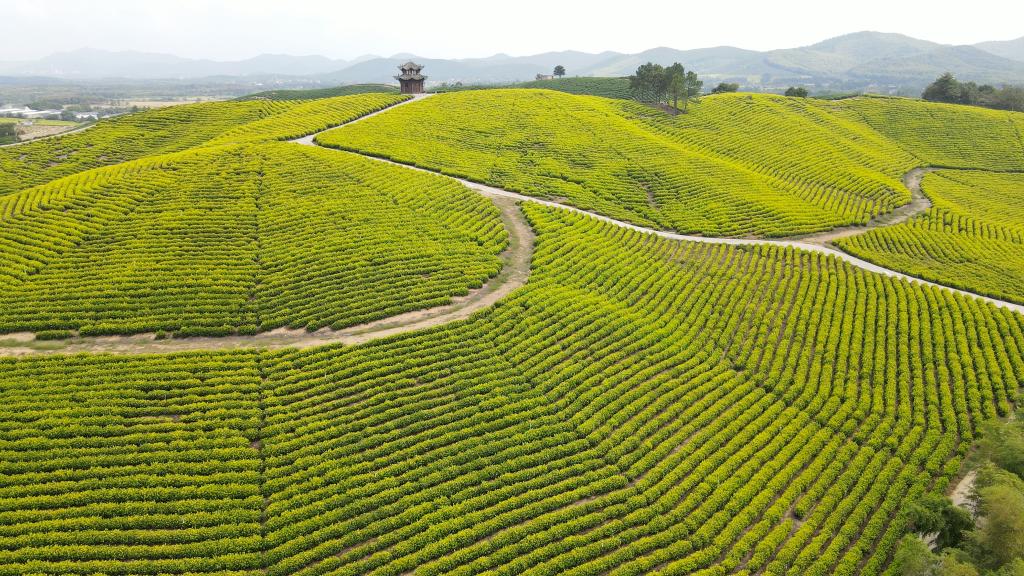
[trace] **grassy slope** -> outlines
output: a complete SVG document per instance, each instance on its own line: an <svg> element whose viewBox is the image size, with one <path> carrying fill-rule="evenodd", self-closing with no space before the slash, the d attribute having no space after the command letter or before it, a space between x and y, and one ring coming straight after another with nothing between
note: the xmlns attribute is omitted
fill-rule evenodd
<svg viewBox="0 0 1024 576"><path fill-rule="evenodd" d="M289 101L215 102L168 107L104 120L88 130L58 138L53 138L0 149L0 195L9 193L90 169L150 156L183 150L204 144L219 137L224 141L279 139L285 137L299 136L343 122L399 100L397 95L368 94L322 100L309 103Z"/></svg>
<svg viewBox="0 0 1024 576"><path fill-rule="evenodd" d="M841 100L842 106L858 113L869 126L896 142L920 159L922 165L956 168L970 168L988 170L1024 170L1024 145L1019 132L1024 114L986 109L978 107L935 103L901 98L866 97Z"/></svg>
<svg viewBox="0 0 1024 576"><path fill-rule="evenodd" d="M251 94L235 99L239 101L256 100L310 100L369 93L381 93L394 94L398 93L398 87L384 84L357 84L326 88L295 90L271 90Z"/></svg>
<svg viewBox="0 0 1024 576"><path fill-rule="evenodd" d="M86 333L128 333L161 330L211 334L283 327L337 328L443 303L496 274L506 237L493 204L450 181L326 150L277 143L252 146L208 147L102 169L4 197L0 253L0 331L78 329Z"/></svg>
<svg viewBox="0 0 1024 576"><path fill-rule="evenodd" d="M578 206L636 222L709 235L792 235L860 222L909 200L897 178L915 162L909 154L843 113L829 113L829 104L764 95L723 95L709 98L690 114L671 117L637 103L535 90L491 90L444 94L320 137L321 143L396 159L535 195L562 198Z"/></svg>
<svg viewBox="0 0 1024 576"><path fill-rule="evenodd" d="M1019 316L966 299L860 271L821 255L780 249L701 245L656 239L555 210L526 205L539 236L529 285L469 321L356 347L287 352L0 360L0 573L290 574L298 571L476 573L497 569L517 573L731 570L783 574L882 572L905 525L904 502L929 489L941 489L955 474L980 420L1005 412L1024 379L1024 326ZM197 300L190 272L202 269L201 297L225 296L224 311L275 300L282 286L310 288L270 306L300 323L339 310L337 287L314 282L389 254L402 234L450 248L460 234L451 209L486 201L455 187L456 201L434 203L447 189L435 178L324 151L270 143L206 148L89 171L0 199L0 285L34 284L20 293L50 320L82 313L77 287L108 278L112 289L83 291L106 310L161 311L160 291L171 287ZM517 97L503 110L467 107L472 123L411 127L408 138L430 138L433 148L422 162L456 162L464 154L489 169L480 177L545 186L632 216L728 224L730 209L767 226L768 217L744 206L801 198L825 217L860 199L902 198L884 190L918 155L1005 167L1014 151L985 146L992 158L945 140L920 151L908 135L896 147L863 122L868 105L736 96L708 98L701 113L669 119L637 105L582 98L543 108ZM1018 201L972 195L974 173L929 175L925 186L942 211L969 210L1008 228L1019 213ZM706 206L662 208L678 188L720 189L721 220ZM298 114L284 128L264 122L225 136L225 142L272 139L309 129ZM258 268L272 273L246 297L230 282ZM382 114L387 119L444 96ZM963 121L960 108L933 109L932 114L950 114ZM984 136L989 117L967 126ZM332 269L327 253L351 259ZM416 215L402 212L404 199L414 199ZM1013 186L1009 175L984 185ZM133 282L131 303L118 290Z"/></svg>
<svg viewBox="0 0 1024 576"><path fill-rule="evenodd" d="M1024 302L1024 174L943 170L925 176L922 189L933 200L934 208L926 214L903 224L840 240L838 246L862 258L926 279L976 292L1017 302Z"/></svg>
<svg viewBox="0 0 1024 576"><path fill-rule="evenodd" d="M834 101L740 94L710 96L690 113L673 117L635 103L564 95L551 92L506 90L443 95L320 138L326 144L384 156L535 195L552 197L625 220L706 235L789 235L862 222L910 200L898 177L913 166L942 166L988 171L1024 171L1024 114L892 98L865 97ZM1021 175L986 172L946 172L924 180L937 209L909 223L840 240L838 246L868 260L927 279L997 297L1024 302L1024 264L1020 242L1024 221L1019 214L1024 186Z"/></svg>
<svg viewBox="0 0 1024 576"><path fill-rule="evenodd" d="M903 502L954 477L978 422L1009 408L1008 398L1024 380L1024 326L1018 316L969 300L857 270L819 254L694 244L655 239L553 209L525 206L540 236L530 285L466 322L362 346L260 354L0 360L0 453L8 482L0 487L0 573L248 573L345 572L476 574L490 570L530 573L610 571L688 573L705 567L777 574L881 573L904 527Z"/></svg>
<svg viewBox="0 0 1024 576"><path fill-rule="evenodd" d="M630 91L628 78L610 77L570 77L545 80L540 80L521 83L513 87L522 88L546 89L580 95L588 95L619 99L631 99L632 95Z"/></svg>

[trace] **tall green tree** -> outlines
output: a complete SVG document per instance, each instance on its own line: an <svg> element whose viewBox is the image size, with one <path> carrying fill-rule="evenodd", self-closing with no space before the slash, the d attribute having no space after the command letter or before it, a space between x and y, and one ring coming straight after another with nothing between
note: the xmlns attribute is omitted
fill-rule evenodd
<svg viewBox="0 0 1024 576"><path fill-rule="evenodd" d="M962 90L961 86L952 73L946 72L938 78L923 91L922 98L930 101L952 103L957 103L961 101L961 94Z"/></svg>
<svg viewBox="0 0 1024 576"><path fill-rule="evenodd" d="M659 102L663 101L666 90L666 76L664 67L660 65L649 62L639 66L634 74L629 77L630 85L630 89L636 99L643 102Z"/></svg>
<svg viewBox="0 0 1024 576"><path fill-rule="evenodd" d="M912 530L919 534L936 534L935 544L938 549L959 546L963 541L966 533L972 529L974 525L973 519L967 510L954 505L948 498L940 494L928 493L923 495L908 506L908 519Z"/></svg>
<svg viewBox="0 0 1024 576"><path fill-rule="evenodd" d="M703 80L702 82L694 71L687 71L685 77L684 87L685 86L683 102L683 111L686 112L689 101L695 103L699 101L700 96L703 85Z"/></svg>
<svg viewBox="0 0 1024 576"><path fill-rule="evenodd" d="M711 94L715 94L733 92L737 92L739 88L739 83L732 83L720 82L716 87L711 90Z"/></svg>
<svg viewBox="0 0 1024 576"><path fill-rule="evenodd" d="M985 521L979 524L978 539L982 552L981 556L995 569L1024 558L1024 494L1010 485L995 485L979 489L981 509Z"/></svg>
<svg viewBox="0 0 1024 576"><path fill-rule="evenodd" d="M672 98L674 108L679 109L679 98L683 96L684 106L686 101L686 71L680 63L676 62L665 69L666 94Z"/></svg>
<svg viewBox="0 0 1024 576"><path fill-rule="evenodd" d="M563 77L566 73L564 66L560 65L556 65L553 71L553 75L557 77Z"/></svg>

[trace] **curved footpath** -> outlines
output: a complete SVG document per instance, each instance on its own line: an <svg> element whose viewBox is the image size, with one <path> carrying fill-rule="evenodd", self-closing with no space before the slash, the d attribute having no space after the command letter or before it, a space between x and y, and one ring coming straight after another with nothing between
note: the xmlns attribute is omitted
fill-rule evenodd
<svg viewBox="0 0 1024 576"><path fill-rule="evenodd" d="M830 240L852 235L885 225L889 225L901 222L928 209L932 203L921 193L920 182L924 174L935 169L926 167L915 168L904 176L904 181L911 189L913 198L923 198L899 208L899 214L892 216L895 212L875 219L867 226L846 227L820 234L792 240L771 239L724 238L686 235L640 226L553 201L521 194L459 178L446 175L439 172L386 159L360 154L365 157L410 169L441 175L455 180L487 197L494 198L510 198L519 201L529 201L582 214L617 226L670 239L704 243L732 245L765 245L784 246L831 255L861 269L928 286L932 286L970 297L977 298L1000 307L1024 314L1024 305L998 299L928 281L869 262L827 245Z"/></svg>
<svg viewBox="0 0 1024 576"><path fill-rule="evenodd" d="M453 179L492 200L500 210L502 220L509 234L510 245L501 255L502 271L482 286L441 306L402 314L377 321L338 330L326 329L310 332L303 329L282 328L254 335L239 335L220 337L193 337L159 340L151 333L121 336L77 337L54 341L37 341L31 333L0 334L0 356L44 354L92 353L134 354L226 350L242 348L303 348L339 343L353 345L388 336L427 328L467 318L476 311L489 307L514 290L524 285L529 276L535 235L516 204L528 201L585 215L616 226L673 240L726 245L762 245L783 246L831 255L861 269L979 299L1024 315L1024 305L984 296L924 280L862 260L828 245L833 240L858 234L870 229L900 223L929 209L932 204L920 189L923 176L935 168L920 167L909 171L902 180L912 194L911 202L887 214L875 218L865 226L851 226L790 240L725 238L686 235L640 226L553 201L526 195L446 175L436 171L359 153L365 158ZM426 98L432 94L422 94L328 130L334 130L385 112L391 108ZM316 137L325 130L293 140L297 144L314 146Z"/></svg>
<svg viewBox="0 0 1024 576"><path fill-rule="evenodd" d="M94 121L73 129L60 132L53 134L38 137L16 142L0 145L0 148L7 147L12 147L64 136L84 131L89 129L97 125L97 121Z"/></svg>

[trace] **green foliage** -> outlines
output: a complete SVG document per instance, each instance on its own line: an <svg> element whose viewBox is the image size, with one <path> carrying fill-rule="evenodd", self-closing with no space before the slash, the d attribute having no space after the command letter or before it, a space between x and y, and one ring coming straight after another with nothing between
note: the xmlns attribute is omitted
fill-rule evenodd
<svg viewBox="0 0 1024 576"><path fill-rule="evenodd" d="M907 509L909 527L913 532L923 535L936 534L935 546L939 549L959 546L963 540L965 532L974 527L973 520L967 510L952 504L949 499L941 495L933 493L928 493L909 505Z"/></svg>
<svg viewBox="0 0 1024 576"><path fill-rule="evenodd" d="M974 171L943 170L926 175L922 188L934 204L933 210L902 224L878 229L836 241L842 249L867 260L925 279L991 296L1024 303L1024 173L999 174Z"/></svg>
<svg viewBox="0 0 1024 576"><path fill-rule="evenodd" d="M918 538L907 535L901 541L894 556L893 567L895 573L901 576L935 576L937 560L923 541Z"/></svg>
<svg viewBox="0 0 1024 576"><path fill-rule="evenodd" d="M510 86L506 88L521 88L534 89L539 88L580 95L588 95L619 99L632 99L629 87L629 80L625 78L579 77L570 77L526 82Z"/></svg>
<svg viewBox="0 0 1024 576"><path fill-rule="evenodd" d="M996 421L986 422L982 427L982 434L979 443L979 452L981 457L995 465L999 469L1004 470L1017 476L1020 482L1024 482L1024 427L1018 422L1007 423ZM1024 484L1014 483L1016 488L1024 488ZM1005 481L998 481L994 480L991 484L1007 483Z"/></svg>
<svg viewBox="0 0 1024 576"><path fill-rule="evenodd" d="M808 92L806 88L802 87L790 87L785 91L784 96L789 97L794 97L805 98L808 96Z"/></svg>
<svg viewBox="0 0 1024 576"><path fill-rule="evenodd" d="M141 357L117 360L110 357L45 357L0 361L0 458L3 481L0 488L0 574L177 574L194 573L255 574L260 566L261 462L251 443L258 438L260 382L255 353Z"/></svg>
<svg viewBox="0 0 1024 576"><path fill-rule="evenodd" d="M1024 115L1006 112L896 98L863 97L844 100L837 104L858 114L870 127L898 143L917 157L922 165L941 167L1003 171L1008 170L1024 170L1024 147L1019 132L1024 122Z"/></svg>
<svg viewBox="0 0 1024 576"><path fill-rule="evenodd" d="M960 575L1009 576L1019 574L1024 567L1024 478L1019 474L1024 473L1024 427L1016 420L1005 421L993 419L983 423L979 431L976 478L971 497L978 517L976 525L965 509L960 511L964 526L974 528L961 543L951 543L943 532L947 526L945 510L958 510L938 495L928 495L907 507L908 528L919 533L940 531L937 548L959 544L961 549L952 548L944 549L940 557L931 553L920 540L907 536L895 553L894 570L902 576L925 575Z"/></svg>
<svg viewBox="0 0 1024 576"><path fill-rule="evenodd" d="M37 340L57 340L69 338L73 334L67 330L43 330L36 333L35 336Z"/></svg>
<svg viewBox="0 0 1024 576"><path fill-rule="evenodd" d="M649 62L638 67L635 74L629 77L630 89L635 99L644 102L654 103L669 102L676 108L686 111L689 100L698 101L703 83L693 71L686 71L682 64L678 62L666 67ZM682 108L678 107L680 98L682 102Z"/></svg>
<svg viewBox="0 0 1024 576"><path fill-rule="evenodd" d="M733 92L737 92L739 88L739 83L733 83L721 82L714 88L711 91L712 94L726 93Z"/></svg>
<svg viewBox="0 0 1024 576"><path fill-rule="evenodd" d="M153 155L179 151L202 145L216 138L227 141L297 137L341 123L401 100L397 95L367 94L308 103L287 101L215 102L168 107L118 117L98 122L94 127L81 132L0 149L0 196L93 168L115 164Z"/></svg>
<svg viewBox="0 0 1024 576"><path fill-rule="evenodd" d="M0 360L0 453L4 482L0 489L0 573L312 573L471 574L506 570L517 573L667 573L882 574L889 565L907 521L898 511L934 484L943 484L974 435L973 424L999 412L1024 379L1024 320L1008 312L945 292L867 273L817 253L671 241L528 203L523 207L539 235L530 282L496 306L467 320L362 346L285 352Z"/></svg>
<svg viewBox="0 0 1024 576"><path fill-rule="evenodd" d="M922 97L923 99L936 102L955 103L961 102L961 86L951 73L945 72L924 90Z"/></svg>
<svg viewBox="0 0 1024 576"><path fill-rule="evenodd" d="M695 72L687 70L678 62L664 69L664 81L666 96L671 102L673 107L684 112L688 109L689 101L697 102L704 82L699 80ZM682 99L682 108L679 107L679 99Z"/></svg>
<svg viewBox="0 0 1024 576"><path fill-rule="evenodd" d="M566 75L566 69L561 65L556 65L553 70L553 75L557 77L561 77Z"/></svg>
<svg viewBox="0 0 1024 576"><path fill-rule="evenodd" d="M979 524L978 535L979 557L986 559L982 564L998 568L1016 561L1024 560L1024 493L1010 485L997 484L979 489L980 514L985 520Z"/></svg>
<svg viewBox="0 0 1024 576"><path fill-rule="evenodd" d="M375 93L398 94L398 88L394 86L385 84L355 84L326 88L287 90L273 90L254 93L235 99L240 101L255 100L307 100L329 98L369 93Z"/></svg>
<svg viewBox="0 0 1024 576"><path fill-rule="evenodd" d="M11 574L575 574L894 574L975 574L970 553L997 559L999 575L1020 570L1021 479L1006 470L979 473L981 510L994 520L957 551L936 556L901 537L912 525L939 527L951 543L964 516L925 494L948 483L985 420L1009 413L1024 381L1024 318L976 300L862 271L822 254L769 246L731 246L667 240L556 209L526 203L522 208L539 235L528 285L468 320L353 347L140 357L90 356L0 359L0 575ZM183 112L181 123L143 113L134 118L137 154L164 153L94 170L115 140L104 124L65 144L75 162L64 178L41 169L10 176L11 193L0 199L0 313L6 330L31 329L99 335L156 329L158 336L245 334L278 326L343 326L445 301L494 275L506 235L490 202L447 180L335 152L272 141L314 132L399 99L369 94L361 100L225 103L215 129ZM635 103L529 89L440 95L324 135L326 142L558 199L638 222L703 233L785 235L862 222L909 200L897 178L909 168L940 157L986 169L1013 167L1020 156L1016 116L898 100L864 99L830 102L765 95L719 94L687 115L671 116ZM973 196L971 180L950 179L935 210L970 210L1003 228L1011 228L1019 208L1011 195ZM980 445L992 460L1013 469L1012 435L984 430ZM935 138L958 130L977 141L977 149ZM43 149L25 148L37 166L59 159Z"/></svg>
<svg viewBox="0 0 1024 576"><path fill-rule="evenodd" d="M408 95L367 93L357 96L327 98L295 103L287 110L273 116L238 126L221 134L211 140L206 144L216 144L278 140L290 140L346 123L359 117L382 109L408 99Z"/></svg>
<svg viewBox="0 0 1024 576"><path fill-rule="evenodd" d="M783 236L824 230L845 224L862 223L910 200L898 177L915 164L913 157L869 128L854 114L831 103L766 95L721 94L711 98L690 114L672 116L635 103L533 90L489 90L439 95L318 137L321 144L382 156L532 195L550 197L628 221L700 234Z"/></svg>
<svg viewBox="0 0 1024 576"><path fill-rule="evenodd" d="M321 149L280 143L254 146L208 147L116 166L64 179L3 198L0 207L4 242L0 243L0 332L80 329L86 335L163 331L184 335L222 336L253 325L266 329L279 327L338 328L444 303L499 272L498 254L508 241L496 209L489 201L448 180Z"/></svg>
<svg viewBox="0 0 1024 576"><path fill-rule="evenodd" d="M973 105L1012 111L1024 112L1024 87L1016 86L1004 86L1000 88L996 88L990 85L978 85L973 82L961 83L951 73L946 72L939 77L923 91L922 98L929 101Z"/></svg>

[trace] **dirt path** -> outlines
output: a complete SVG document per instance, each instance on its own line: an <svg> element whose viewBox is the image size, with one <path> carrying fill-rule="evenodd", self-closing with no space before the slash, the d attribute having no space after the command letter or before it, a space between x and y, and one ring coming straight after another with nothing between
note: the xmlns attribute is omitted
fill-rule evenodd
<svg viewBox="0 0 1024 576"><path fill-rule="evenodd" d="M390 105L376 111L354 119L342 125L317 132L289 141L303 145L316 146L317 144L314 140L318 135L333 129L353 124L381 114L399 106L405 105L435 95L432 93L413 94L411 98Z"/></svg>
<svg viewBox="0 0 1024 576"><path fill-rule="evenodd" d="M848 227L797 239L781 240L706 237L686 235L648 228L594 213L555 201L525 195L455 177L444 175L489 198L499 207L502 220L509 234L510 246L501 256L503 264L501 272L478 289L443 306L401 314L393 317L340 330L322 329L312 333L302 329L279 329L255 335L156 340L154 333L125 336L79 337L56 341L37 341L31 333L0 335L0 356L41 354L94 353L133 354L247 348L301 348L340 343L352 345L391 335L428 328L467 318L475 312L489 307L509 293L525 284L529 276L535 235L516 204L520 202L532 202L577 213L617 226L674 240L714 244L786 246L833 256L863 270L942 289L982 300L1024 315L1024 306L923 280L862 260L832 247L828 243L835 239L902 222L928 209L931 204L921 191L921 179L933 168L914 168L902 178L912 196L912 201L889 214L875 218L868 226ZM349 122L354 123L385 112L391 108L420 100L433 94L422 94ZM443 175L439 172L362 154L366 158L432 174ZM317 132L291 141L301 145L316 145ZM337 151L348 155L355 152ZM329 130L343 128L346 124Z"/></svg>
<svg viewBox="0 0 1024 576"><path fill-rule="evenodd" d="M932 286L970 297L977 298L998 306L1024 314L1024 305L985 296L924 280L868 262L825 244L804 239L789 240L779 239L722 238L687 235L644 227L622 221L557 202L512 192L459 178L447 176L490 198L502 197L527 202L532 202L577 213L624 228L652 234L669 239L703 243L733 245L755 245L786 246L808 251L821 253L833 256L864 270L928 286ZM363 156L369 158L414 170L438 174L439 172L370 156ZM920 178L928 169L918 168L908 173L907 178L916 178L919 186ZM865 227L859 227L859 231L864 231Z"/></svg>
<svg viewBox="0 0 1024 576"><path fill-rule="evenodd" d="M818 244L828 244L835 240L860 234L876 228L895 225L906 221L929 210L932 206L930 199L922 192L921 183L925 175L939 169L931 167L919 167L913 169L905 174L902 180L904 185L911 193L911 199L909 203L896 208L892 211L872 218L866 225L848 226L833 229L827 232L803 236L798 239L804 242Z"/></svg>
<svg viewBox="0 0 1024 576"><path fill-rule="evenodd" d="M85 125L69 130L67 130L44 136L36 137L17 142L0 145L0 148L7 147L12 147L48 139L60 137L88 130L97 124L97 122L92 122Z"/></svg>
<svg viewBox="0 0 1024 576"><path fill-rule="evenodd" d="M973 469L965 474L955 486L949 496L950 499L954 505L962 507L974 513L973 504L968 498L973 490L977 474Z"/></svg>
<svg viewBox="0 0 1024 576"><path fill-rule="evenodd" d="M500 210L502 220L509 235L509 247L501 254L502 268L499 274L465 296L454 297L449 304L423 310L414 311L376 321L338 330L324 329L312 332L301 329L282 328L255 335L215 337L196 337L156 340L153 333L122 336L80 337L53 341L36 341L32 333L23 333L0 335L0 356L11 356L39 354L103 353L126 354L161 353L202 350L224 350L255 347L272 349L293 347L301 348L340 343L352 345L391 335L433 327L467 318L475 312L489 307L514 290L524 285L528 280L534 243L534 234L514 199L495 198L494 203Z"/></svg>

